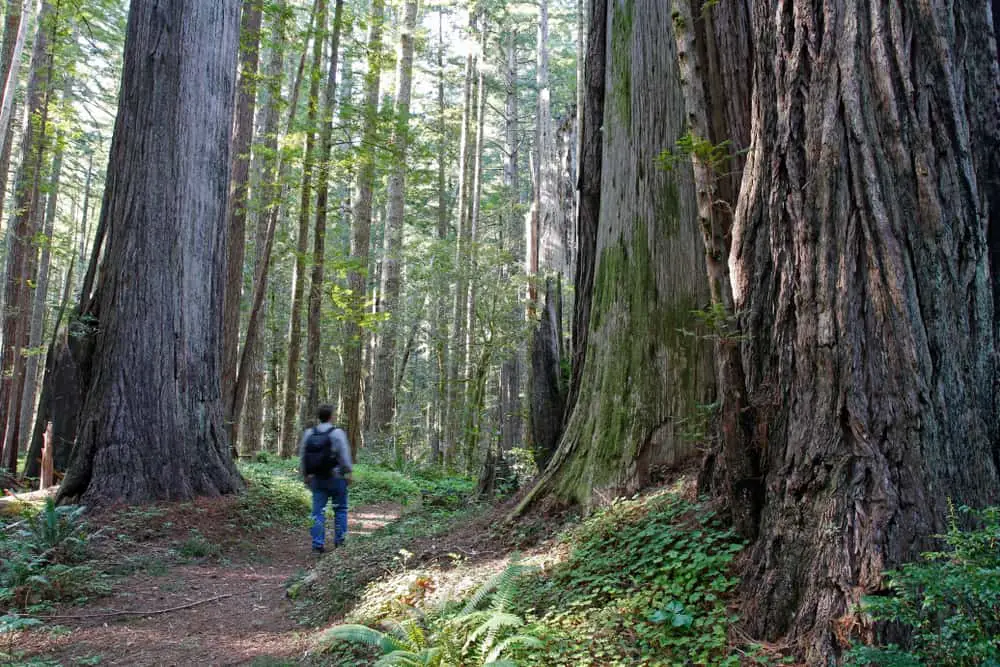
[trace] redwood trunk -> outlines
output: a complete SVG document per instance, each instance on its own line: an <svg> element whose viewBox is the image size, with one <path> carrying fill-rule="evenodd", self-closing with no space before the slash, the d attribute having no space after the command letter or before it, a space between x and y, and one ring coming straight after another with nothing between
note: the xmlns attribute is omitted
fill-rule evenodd
<svg viewBox="0 0 1000 667"><path fill-rule="evenodd" d="M609 0L605 17L593 16L592 27L599 32L598 21L607 21L607 42L600 207L586 359L581 372L578 398L548 472L520 507L549 492L561 499L590 505L599 493L629 492L647 482L651 465L679 462L695 453L694 444L684 436L684 424L714 393L714 371L710 345L681 331L697 329L691 312L709 302L702 243L696 220L690 172L669 173L655 167L658 156L684 132L684 110L671 27L671 7L661 0Z"/></svg>
<svg viewBox="0 0 1000 667"><path fill-rule="evenodd" d="M230 456L220 384L226 240L225 214L229 185L230 143L235 94L240 16L239 0L163 0L132 2L127 28L122 89L112 145L101 224L108 229L107 246L89 315L97 320L91 368L74 456L60 493L62 499L79 499L89 504L136 503L236 492L242 485Z"/></svg>
<svg viewBox="0 0 1000 667"><path fill-rule="evenodd" d="M873 3L856 1L756 0L751 16L756 46L751 146L733 232L732 275L736 306L749 337L742 343L750 402L756 420L753 444L764 456L766 500L745 586L746 620L755 636L797 640L810 665L825 663L842 649L836 628L851 625L851 605L883 586L882 571L911 559L931 544L928 536L946 529L947 504L981 506L998 502L1000 485L994 447L998 440L996 329L987 242L987 226L997 222L998 150L1000 143L997 62L989 9L984 3L921 2Z"/></svg>
<svg viewBox="0 0 1000 667"><path fill-rule="evenodd" d="M49 1L44 1L39 16L37 33L31 59L31 71L26 92L28 119L22 139L22 159L19 167L14 198L10 250L6 270L5 311L3 321L2 377L0 381L0 434L4 434L4 464L11 473L16 472L20 434L21 403L24 387L25 359L22 351L27 347L31 317L32 295L31 284L34 280L38 257L36 236L39 230L42 174L46 151L49 100L53 68L50 37L56 26L58 15Z"/></svg>

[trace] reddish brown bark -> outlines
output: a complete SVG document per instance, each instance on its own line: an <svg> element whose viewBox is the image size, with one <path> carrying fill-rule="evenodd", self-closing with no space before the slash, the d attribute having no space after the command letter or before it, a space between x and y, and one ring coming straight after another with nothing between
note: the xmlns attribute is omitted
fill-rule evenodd
<svg viewBox="0 0 1000 667"><path fill-rule="evenodd" d="M834 625L862 595L881 588L883 570L915 557L944 526L948 501L980 507L1000 499L1000 479L992 449L998 438L996 332L987 242L988 221L996 220L997 148L1000 144L997 62L988 7L981 3L824 1L756 0L752 14L755 56L751 145L733 235L732 273L735 301L748 337L742 345L749 400L755 420L753 445L764 459L766 500L744 590L745 617L753 633L766 639L786 635L798 643L810 664L826 663L841 651Z"/></svg>

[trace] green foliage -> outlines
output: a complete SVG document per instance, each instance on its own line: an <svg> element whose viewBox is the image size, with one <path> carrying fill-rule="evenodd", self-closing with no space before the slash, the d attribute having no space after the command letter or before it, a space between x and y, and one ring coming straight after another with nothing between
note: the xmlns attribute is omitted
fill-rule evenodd
<svg viewBox="0 0 1000 667"><path fill-rule="evenodd" d="M96 534L88 535L83 517L84 508L77 506L58 507L50 497L40 511L31 515L15 530L8 529L0 533L0 602L13 609L24 607L41 600L72 600L109 592L104 577L85 565L77 564L85 556L88 543Z"/></svg>
<svg viewBox="0 0 1000 667"><path fill-rule="evenodd" d="M672 171L682 164L686 164L689 159L693 157L715 172L719 172L726 167L731 157L731 141L725 141L715 144L704 138L698 136L689 130L676 141L674 150L666 150L661 153L658 160L660 167L667 171Z"/></svg>
<svg viewBox="0 0 1000 667"><path fill-rule="evenodd" d="M568 540L573 546L572 554L548 576L540 576L523 581L517 598L524 613L534 615L532 630L545 641L545 650L522 655L526 665L571 665L740 664L737 657L728 655L727 628L734 619L727 611L725 599L739 581L730 573L731 560L743 548L733 532L724 528L713 513L668 491L648 498L616 502L569 533Z"/></svg>
<svg viewBox="0 0 1000 667"><path fill-rule="evenodd" d="M385 632L361 625L339 625L322 634L320 642L328 647L335 640L366 644L379 650L383 655L375 664L380 666L413 665L469 667L476 665L498 667L517 664L500 658L515 646L537 648L542 644L536 637L515 632L525 624L521 617L508 611L514 595L514 583L530 569L515 563L481 586L458 614L442 614L430 618L410 607L405 619L387 621ZM488 598L491 602L486 610L478 609Z"/></svg>
<svg viewBox="0 0 1000 667"><path fill-rule="evenodd" d="M309 491L304 485L298 469L298 459L283 460L266 455L257 457L255 461L240 461L239 468L247 483L247 490L241 501L241 512L245 525L251 529L258 530L280 525L304 527L308 525L311 504Z"/></svg>
<svg viewBox="0 0 1000 667"><path fill-rule="evenodd" d="M947 549L924 554L922 560L886 573L890 595L864 598L862 610L874 620L904 626L912 632L911 646L904 648L892 644L880 647L857 646L848 654L849 663L858 665L970 667L974 665L1000 665L1000 508L994 507L979 511L962 507L952 511L948 533L942 536ZM961 523L978 525L975 529L962 530Z"/></svg>
<svg viewBox="0 0 1000 667"><path fill-rule="evenodd" d="M191 559L217 557L221 554L221 547L207 539L197 530L191 530L191 534L180 547L178 551L182 557Z"/></svg>
<svg viewBox="0 0 1000 667"><path fill-rule="evenodd" d="M390 469L357 464L354 469L352 485L349 492L351 505L355 506L373 504L383 502L397 502L405 505L409 504L420 495L420 490L416 483L402 473Z"/></svg>

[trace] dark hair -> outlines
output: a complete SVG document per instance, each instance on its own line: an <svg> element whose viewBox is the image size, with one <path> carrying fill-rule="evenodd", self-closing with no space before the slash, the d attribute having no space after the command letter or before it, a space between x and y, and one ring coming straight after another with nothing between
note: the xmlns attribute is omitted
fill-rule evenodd
<svg viewBox="0 0 1000 667"><path fill-rule="evenodd" d="M316 415L320 423L324 423L330 421L332 417L333 413L333 406L324 404L318 407Z"/></svg>

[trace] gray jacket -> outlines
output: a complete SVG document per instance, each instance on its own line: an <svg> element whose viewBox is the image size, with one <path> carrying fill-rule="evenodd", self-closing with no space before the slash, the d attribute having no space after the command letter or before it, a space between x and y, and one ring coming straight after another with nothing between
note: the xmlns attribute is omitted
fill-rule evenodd
<svg viewBox="0 0 1000 667"><path fill-rule="evenodd" d="M353 467L350 449L346 433L342 429L334 427L328 421L306 430L300 443L299 453L300 463L300 473L305 474L304 460L305 445L311 435L316 431L320 433L332 432L331 438L340 463L338 467L334 468L333 477L340 478L350 474Z"/></svg>

